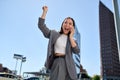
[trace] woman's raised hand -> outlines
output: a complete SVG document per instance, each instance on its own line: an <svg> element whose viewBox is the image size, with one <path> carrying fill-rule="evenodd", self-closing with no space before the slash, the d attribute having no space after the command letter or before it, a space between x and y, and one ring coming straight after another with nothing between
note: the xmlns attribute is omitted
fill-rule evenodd
<svg viewBox="0 0 120 80"><path fill-rule="evenodd" d="M47 12L48 11L48 7L47 6L43 6L43 8L42 6L43 12Z"/></svg>
<svg viewBox="0 0 120 80"><path fill-rule="evenodd" d="M48 7L47 6L43 6L42 8L43 10L43 14L42 12L41 18L45 19L47 11L48 11Z"/></svg>

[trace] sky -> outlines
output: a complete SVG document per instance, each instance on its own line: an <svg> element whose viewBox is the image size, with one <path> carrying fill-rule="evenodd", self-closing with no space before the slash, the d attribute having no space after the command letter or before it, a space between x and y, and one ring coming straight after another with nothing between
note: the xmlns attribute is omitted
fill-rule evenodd
<svg viewBox="0 0 120 80"><path fill-rule="evenodd" d="M100 75L100 51L99 30L99 0L0 0L0 62L4 67L8 67L9 69L14 70L15 68L16 61L13 57L14 54L19 54L25 56L27 61L22 64L22 73L24 72L39 71L43 66L44 68L44 63L46 58L47 50L48 39L46 39L38 28L38 18L41 16L42 12L42 6L47 5L48 7L48 11L45 22L47 26L51 29L54 29L58 31L60 30L61 24L64 19L65 18L69 16L73 18L75 21L81 36L81 43L80 47L81 53L81 63L83 67L87 71L88 75L92 76L96 74ZM113 11L112 4L112 0L100 0L112 11ZM19 74L20 65L20 61L19 59L17 66L18 74Z"/></svg>

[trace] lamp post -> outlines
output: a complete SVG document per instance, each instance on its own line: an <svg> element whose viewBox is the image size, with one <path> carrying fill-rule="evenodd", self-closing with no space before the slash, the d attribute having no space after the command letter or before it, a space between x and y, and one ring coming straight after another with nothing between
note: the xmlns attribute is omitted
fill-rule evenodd
<svg viewBox="0 0 120 80"><path fill-rule="evenodd" d="M12 57L16 59L15 70L14 74L17 74L17 69L16 71L18 60L21 59L23 56L24 55L14 54L14 57Z"/></svg>
<svg viewBox="0 0 120 80"><path fill-rule="evenodd" d="M20 71L19 70L19 75L21 75L22 65L23 62L26 62L26 57L22 56L24 55L14 54L14 58L16 59L15 72L16 75L17 73L17 69L16 71L18 60L21 60Z"/></svg>
<svg viewBox="0 0 120 80"><path fill-rule="evenodd" d="M26 62L26 57L22 57L21 62L19 75L21 75L22 63L25 62Z"/></svg>

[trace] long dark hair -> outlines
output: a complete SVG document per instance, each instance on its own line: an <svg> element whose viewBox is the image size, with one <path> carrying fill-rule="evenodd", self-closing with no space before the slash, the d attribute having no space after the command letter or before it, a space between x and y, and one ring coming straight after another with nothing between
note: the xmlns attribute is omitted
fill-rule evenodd
<svg viewBox="0 0 120 80"><path fill-rule="evenodd" d="M75 29L75 20L73 18L69 17L68 17L66 18L65 18L61 25L61 29L59 33L62 34L63 34L63 29L62 28L63 24L66 19L71 19L73 21L73 25ZM69 32L68 35L70 34Z"/></svg>

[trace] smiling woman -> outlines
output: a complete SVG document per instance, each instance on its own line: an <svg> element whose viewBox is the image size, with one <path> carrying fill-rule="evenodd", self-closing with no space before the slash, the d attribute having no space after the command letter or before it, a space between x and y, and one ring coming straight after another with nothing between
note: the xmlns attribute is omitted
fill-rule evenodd
<svg viewBox="0 0 120 80"><path fill-rule="evenodd" d="M90 76L94 75L95 74L100 74L100 66L99 39L98 14L98 4L99 0L0 0L0 63L5 64L3 65L9 68L9 69L14 70L15 64L16 63L14 59L13 58L13 54L16 53L26 56L28 60L26 62L23 66L22 72L21 73L28 71L37 71L44 66L45 57L47 52L47 45L48 39L43 38L43 36L41 32L36 28L37 26L36 22L37 22L38 17L42 11L41 8L43 5L47 5L49 8L49 10L45 20L47 24L50 29L60 30L62 21L68 16L72 17L77 25L77 27L81 34L80 45L81 57L80 55L81 60L80 61L83 66L87 71ZM100 0L103 1L112 11L112 0ZM17 70L19 71L19 68L20 62L18 62L18 66ZM118 0L119 4L120 4L120 0ZM95 65L97 66L92 66Z"/></svg>
<svg viewBox="0 0 120 80"><path fill-rule="evenodd" d="M38 26L44 35L45 37L49 39L48 50L47 57L45 65L48 70L50 70L50 80L77 80L77 75L76 71L75 66L72 55L73 52L77 54L80 52L80 51L79 47L76 42L73 38L74 38L75 28L74 29L75 25L75 20L74 22L73 18L69 17L65 18L65 19L62 24L61 27L61 28L60 32L58 32L54 30L50 30L45 24L45 19L48 9L47 5L42 7L43 11L42 15L39 19Z"/></svg>

